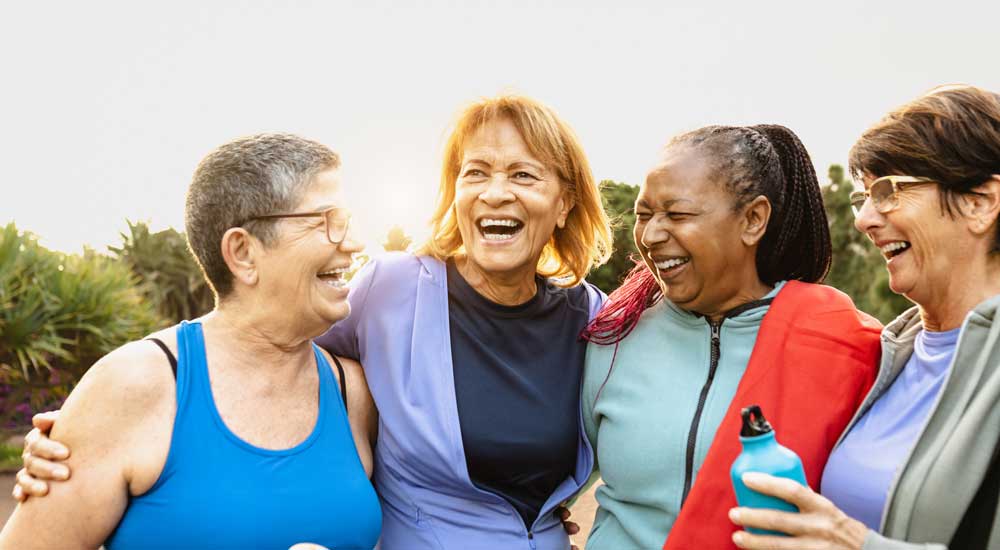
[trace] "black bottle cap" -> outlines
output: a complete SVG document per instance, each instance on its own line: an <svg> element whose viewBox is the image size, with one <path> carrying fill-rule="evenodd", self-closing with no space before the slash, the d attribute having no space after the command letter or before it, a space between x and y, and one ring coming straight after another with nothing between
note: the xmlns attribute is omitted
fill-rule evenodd
<svg viewBox="0 0 1000 550"><path fill-rule="evenodd" d="M759 436L773 431L772 427L763 415L759 405L752 405L741 410L742 421L742 428L740 434L743 437L750 437Z"/></svg>

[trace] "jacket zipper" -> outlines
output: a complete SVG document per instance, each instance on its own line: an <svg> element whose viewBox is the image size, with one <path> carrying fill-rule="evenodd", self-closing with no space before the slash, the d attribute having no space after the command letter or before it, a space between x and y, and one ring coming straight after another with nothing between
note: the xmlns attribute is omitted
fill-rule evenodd
<svg viewBox="0 0 1000 550"><path fill-rule="evenodd" d="M697 433L704 407L716 373L721 353L721 327L723 318L716 322L710 322L711 334L711 341L710 364L707 379L701 390L695 413L693 417L688 436L686 453L685 474L681 503L682 506L690 491L692 485Z"/></svg>

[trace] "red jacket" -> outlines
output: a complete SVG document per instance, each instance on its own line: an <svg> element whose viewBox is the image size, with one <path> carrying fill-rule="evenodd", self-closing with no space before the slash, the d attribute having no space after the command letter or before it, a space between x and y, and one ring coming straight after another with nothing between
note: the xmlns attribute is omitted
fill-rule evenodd
<svg viewBox="0 0 1000 550"><path fill-rule="evenodd" d="M781 444L793 450L801 457L809 485L817 492L829 453L873 384L880 356L880 323L857 309L846 295L829 286L789 281L777 295L764 318L749 363L686 500L664 546L664 550L713 550L736 549L730 538L737 528L728 518L728 510L737 505L730 477L731 465L741 451L738 435L741 427L740 408L758 403L772 425Z"/></svg>

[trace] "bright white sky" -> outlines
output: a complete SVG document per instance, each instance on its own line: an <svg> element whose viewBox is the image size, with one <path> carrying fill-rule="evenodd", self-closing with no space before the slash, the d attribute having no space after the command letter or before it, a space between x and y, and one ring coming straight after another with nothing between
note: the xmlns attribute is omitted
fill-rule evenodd
<svg viewBox="0 0 1000 550"><path fill-rule="evenodd" d="M262 131L290 131L324 142L343 155L345 182L359 207L355 222L364 239L374 246L394 222L420 238L433 206L441 148L448 123L464 102L509 90L533 96L553 106L578 131L598 178L639 183L658 148L674 133L711 123L783 123L801 135L823 177L830 162L843 163L854 139L887 110L942 82L967 82L1000 91L1000 1L835 1L643 2L587 1L257 2L176 0L169 2L5 2L0 19L0 225L10 221L41 236L44 245L66 251L117 243L126 219L150 221L154 228L182 227L183 194L196 163L212 148L234 137Z"/></svg>

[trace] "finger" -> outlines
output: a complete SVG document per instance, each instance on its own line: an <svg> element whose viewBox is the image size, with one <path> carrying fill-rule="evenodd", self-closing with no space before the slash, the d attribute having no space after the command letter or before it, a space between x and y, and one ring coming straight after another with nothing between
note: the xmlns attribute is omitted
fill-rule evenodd
<svg viewBox="0 0 1000 550"><path fill-rule="evenodd" d="M45 433L49 432L57 419L59 415L59 410L54 410L36 414L32 418L32 423L34 427Z"/></svg>
<svg viewBox="0 0 1000 550"><path fill-rule="evenodd" d="M572 535L579 533L580 529L579 524L572 522L563 522L563 527L567 534Z"/></svg>
<svg viewBox="0 0 1000 550"><path fill-rule="evenodd" d="M810 526L809 518L799 513L794 513L762 508L755 508L740 507L729 510L729 517L732 522L740 526L780 532L792 535L799 535L809 532Z"/></svg>
<svg viewBox="0 0 1000 550"><path fill-rule="evenodd" d="M821 505L817 499L818 495L809 488L793 480L785 478L780 478L757 472L749 472L744 474L742 480L749 488L760 493L776 497L797 506L801 510L805 508L811 509Z"/></svg>
<svg viewBox="0 0 1000 550"><path fill-rule="evenodd" d="M561 508L559 511L559 515L560 519L564 521L568 520L571 516L571 511L566 508Z"/></svg>
<svg viewBox="0 0 1000 550"><path fill-rule="evenodd" d="M23 467L17 474L16 477L17 484L22 488L26 496L45 496L48 491L48 485L44 482L37 480L30 475Z"/></svg>
<svg viewBox="0 0 1000 550"><path fill-rule="evenodd" d="M732 539L736 546L742 549L755 550L809 550L817 548L815 540L793 537L754 534L744 531L738 531L733 533Z"/></svg>
<svg viewBox="0 0 1000 550"><path fill-rule="evenodd" d="M20 486L15 484L12 490L12 497L18 502L23 502L26 500L26 496L24 494L23 490Z"/></svg>
<svg viewBox="0 0 1000 550"><path fill-rule="evenodd" d="M70 453L69 449L64 445L56 441L50 439L43 433L36 428L25 437L25 455L29 454L46 460L59 461L64 460L69 457Z"/></svg>
<svg viewBox="0 0 1000 550"><path fill-rule="evenodd" d="M575 545L571 545L571 550L579 550L579 547Z"/></svg>
<svg viewBox="0 0 1000 550"><path fill-rule="evenodd" d="M69 478L69 468L64 464L47 460L31 454L26 454L24 457L24 467L30 475L38 480L46 481L53 480L61 481Z"/></svg>

